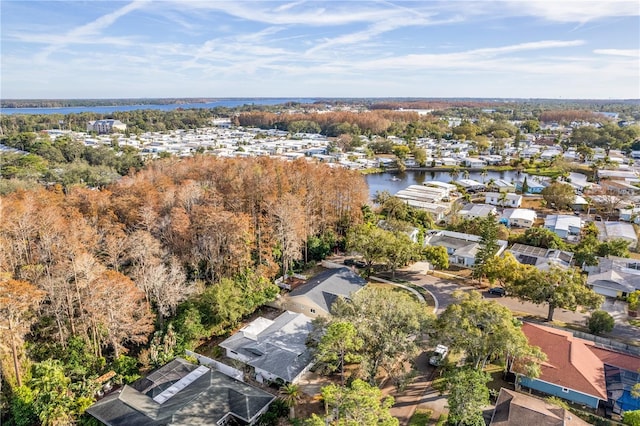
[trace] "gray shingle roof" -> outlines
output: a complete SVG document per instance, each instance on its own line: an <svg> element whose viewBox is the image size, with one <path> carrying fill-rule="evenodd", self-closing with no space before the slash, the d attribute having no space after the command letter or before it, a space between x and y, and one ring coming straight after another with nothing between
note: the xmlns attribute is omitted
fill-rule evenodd
<svg viewBox="0 0 640 426"><path fill-rule="evenodd" d="M272 323L255 335L243 332L246 328L250 330L251 324L222 342L219 346L233 351L249 359L246 363L254 367L268 372L288 382L293 381L312 360L312 356L306 345L306 340L312 328L311 319L302 314L286 311L271 322ZM267 320L261 319L261 324L266 324Z"/></svg>
<svg viewBox="0 0 640 426"><path fill-rule="evenodd" d="M275 399L273 395L229 377L217 371L208 369L200 371L193 380L181 388L175 384L199 367L189 363L185 360L177 358L149 375L96 402L87 412L106 425L113 426L146 425L210 425L230 414L247 422L253 421L255 417ZM152 399L173 386L176 392L161 403Z"/></svg>
<svg viewBox="0 0 640 426"><path fill-rule="evenodd" d="M300 296L304 295L310 299L329 314L331 305L339 296L348 297L362 288L366 285L366 281L351 269L344 267L345 268L328 269L314 276L304 285L298 287L289 294L290 297Z"/></svg>

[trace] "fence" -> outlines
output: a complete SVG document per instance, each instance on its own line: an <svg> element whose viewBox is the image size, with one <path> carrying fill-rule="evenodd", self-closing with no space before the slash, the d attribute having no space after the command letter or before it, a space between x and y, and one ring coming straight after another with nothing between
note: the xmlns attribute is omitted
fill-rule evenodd
<svg viewBox="0 0 640 426"><path fill-rule="evenodd" d="M195 357L201 365L209 366L222 373L237 380L244 382L244 376L243 372L239 370L218 361L192 351L186 350L185 352L187 356Z"/></svg>

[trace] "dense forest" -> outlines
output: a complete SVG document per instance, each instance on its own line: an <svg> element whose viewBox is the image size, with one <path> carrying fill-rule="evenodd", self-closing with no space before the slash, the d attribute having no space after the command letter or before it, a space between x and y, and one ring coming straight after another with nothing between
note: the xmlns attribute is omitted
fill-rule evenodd
<svg viewBox="0 0 640 426"><path fill-rule="evenodd" d="M344 240L346 229L361 222L367 191L363 177L357 173L302 161L288 162L266 158L234 160L200 156L184 160L169 159L155 162L101 191L72 186L64 192L58 187L14 192L0 199L0 326L5 328L0 338L3 378L9 386L3 387L3 404L9 408L12 425L76 423L92 400L97 384L94 378L113 369L117 381L124 382L136 377L141 369L158 366L209 337L225 333L243 317L278 294L272 279L306 262L323 257Z"/></svg>

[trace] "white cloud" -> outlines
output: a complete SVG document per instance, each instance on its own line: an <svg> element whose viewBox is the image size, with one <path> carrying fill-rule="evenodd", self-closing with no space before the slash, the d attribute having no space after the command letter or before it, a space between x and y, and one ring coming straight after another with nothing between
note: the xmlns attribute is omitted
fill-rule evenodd
<svg viewBox="0 0 640 426"><path fill-rule="evenodd" d="M606 55L619 56L635 58L640 62L640 49L597 49L593 51L595 54Z"/></svg>
<svg viewBox="0 0 640 426"><path fill-rule="evenodd" d="M609 0L605 1L601 0L596 1L592 0L513 0L511 1L501 2L513 15L540 17L551 21L562 22L577 22L582 23L611 17L632 16L636 16L640 15L640 8L637 0Z"/></svg>

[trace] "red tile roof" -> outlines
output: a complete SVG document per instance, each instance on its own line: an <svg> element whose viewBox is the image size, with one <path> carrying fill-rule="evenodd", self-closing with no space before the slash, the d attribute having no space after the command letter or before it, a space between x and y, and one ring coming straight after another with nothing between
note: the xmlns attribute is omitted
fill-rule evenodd
<svg viewBox="0 0 640 426"><path fill-rule="evenodd" d="M594 343L586 340L574 337L571 332L556 329L532 323L524 323L522 329L530 344L540 347L547 355L548 359L541 367L541 375L538 379L603 399L607 399L604 369L604 363L630 370L637 371L640 367L640 358L595 347Z"/></svg>

